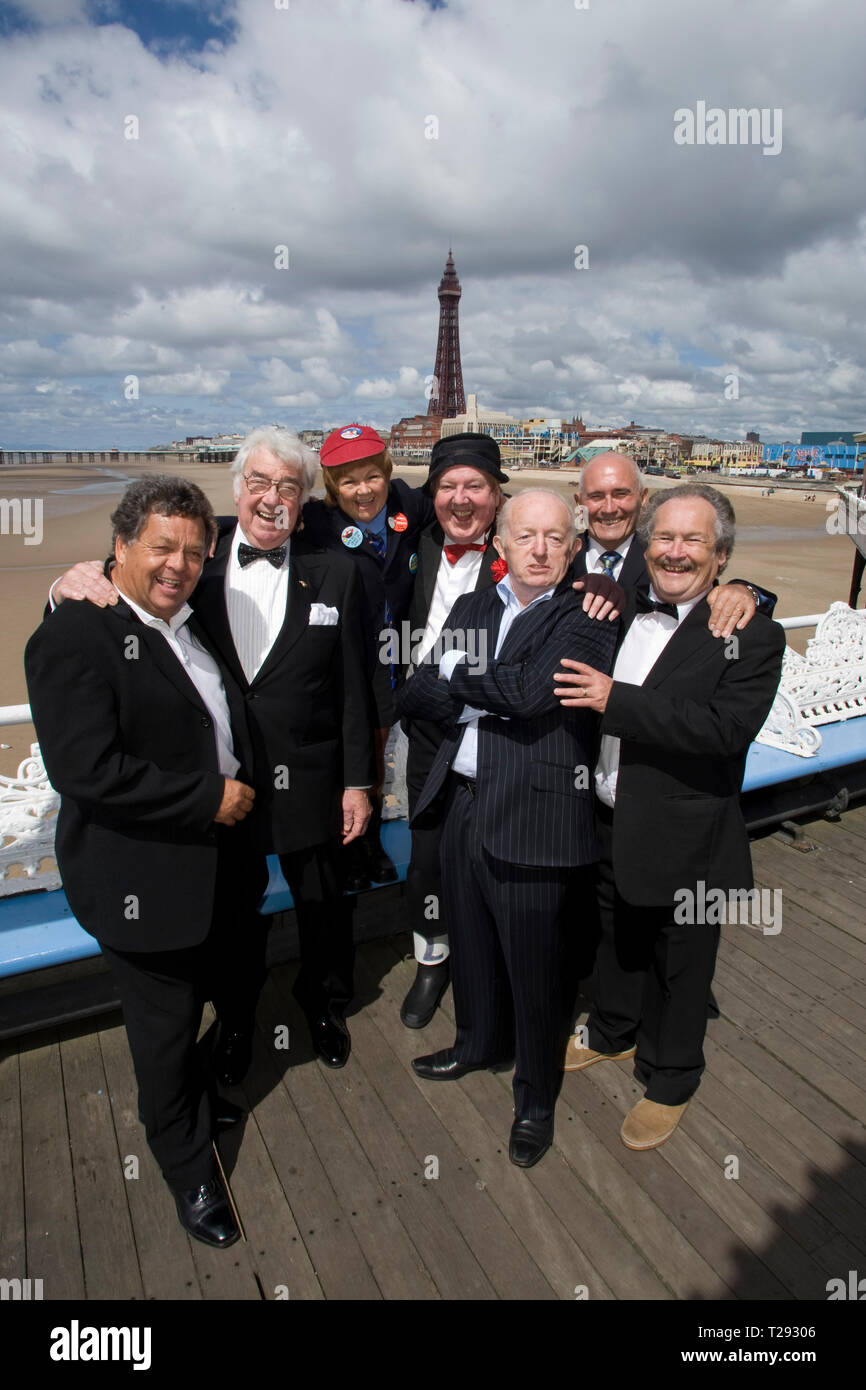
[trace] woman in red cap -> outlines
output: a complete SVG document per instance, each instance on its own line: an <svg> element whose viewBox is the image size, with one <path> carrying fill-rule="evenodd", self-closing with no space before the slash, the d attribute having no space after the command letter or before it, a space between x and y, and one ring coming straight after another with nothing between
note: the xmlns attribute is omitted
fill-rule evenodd
<svg viewBox="0 0 866 1390"><path fill-rule="evenodd" d="M380 831L385 744L396 717L394 690L402 681L409 656L401 637L408 614L417 567L418 535L434 518L433 503L426 493L392 477L391 454L381 437L370 427L352 424L333 431L325 440L320 452L325 488L325 500L310 499L303 511L305 534L314 544L346 551L356 559L362 584L362 612L368 641L369 669L376 710L375 742L379 785L372 791L373 817L352 858L348 887L356 890L370 886L370 882L392 882L397 872L381 845Z"/></svg>

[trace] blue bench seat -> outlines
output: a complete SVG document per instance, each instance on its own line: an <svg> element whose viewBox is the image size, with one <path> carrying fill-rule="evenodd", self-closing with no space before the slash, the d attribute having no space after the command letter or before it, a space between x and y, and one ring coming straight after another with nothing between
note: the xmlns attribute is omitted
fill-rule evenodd
<svg viewBox="0 0 866 1390"><path fill-rule="evenodd" d="M35 891L0 900L0 977L14 975L97 956L100 952L98 942L81 927L73 915L63 890L48 892ZM382 844L396 866L399 881L405 881L410 849L410 833L405 819L383 822L381 833ZM269 856L269 884L259 910L264 916L290 910L294 905L290 891L281 873L277 856Z"/></svg>

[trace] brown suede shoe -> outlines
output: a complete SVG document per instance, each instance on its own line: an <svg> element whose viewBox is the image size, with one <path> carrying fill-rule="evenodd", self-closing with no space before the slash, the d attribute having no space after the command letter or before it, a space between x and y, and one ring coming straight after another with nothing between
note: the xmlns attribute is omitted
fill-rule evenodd
<svg viewBox="0 0 866 1390"><path fill-rule="evenodd" d="M606 1054L587 1047L580 1046L578 1042L579 1034L574 1034L570 1039L567 1047L563 1069L567 1072L582 1070L598 1061L607 1060L623 1060L633 1057L637 1051L634 1046L627 1050L611 1054Z"/></svg>
<svg viewBox="0 0 866 1390"><path fill-rule="evenodd" d="M673 1134L688 1105L688 1101L679 1105L666 1105L643 1098L632 1109L625 1118L621 1128L621 1137L625 1146L633 1150L644 1150L658 1148Z"/></svg>

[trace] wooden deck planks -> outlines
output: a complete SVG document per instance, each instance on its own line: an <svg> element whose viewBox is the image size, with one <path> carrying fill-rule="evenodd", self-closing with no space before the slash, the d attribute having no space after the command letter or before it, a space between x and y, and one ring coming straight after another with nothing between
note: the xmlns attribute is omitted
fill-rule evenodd
<svg viewBox="0 0 866 1390"><path fill-rule="evenodd" d="M728 989L728 1015L732 1020L748 1028L767 1050L812 1082L815 1088L831 1099L852 1118L861 1118L864 1107L864 1094L857 1081L862 1078L862 1064L836 1037L822 1029L817 1019L794 1014L781 1002L741 973L728 967L721 951L716 974L720 987Z"/></svg>
<svg viewBox="0 0 866 1390"><path fill-rule="evenodd" d="M296 1107L288 1077L294 1063L292 1059L285 1075L276 1059L295 1056L291 1048L287 1054L274 1051L271 1020L275 1015L280 1023L288 1022L286 1007L271 975L263 992L258 1018L252 1069L244 1084L244 1091L255 1108L256 1120L297 1229L298 1241L289 1241L292 1250L300 1242L323 1297L333 1299L379 1300L382 1295L363 1250L361 1242ZM288 1285L290 1298L304 1297L303 1288L295 1286L293 1272L287 1268L285 1276L275 1282ZM292 1038L298 1031L296 1020L291 1018ZM314 1062L300 1062L296 1065L314 1066Z"/></svg>
<svg viewBox="0 0 866 1390"><path fill-rule="evenodd" d="M20 1055L23 1173L27 1251L27 1276L43 1279L43 1296L46 1300L83 1298L86 1292L81 1252L59 1042L49 1035L40 1044L23 1048Z"/></svg>
<svg viewBox="0 0 866 1390"><path fill-rule="evenodd" d="M143 1286L130 1219L124 1174L112 1118L110 1094L100 1051L98 1032L89 1031L61 1041L60 1047L81 1250L87 1299L142 1299Z"/></svg>
<svg viewBox="0 0 866 1390"><path fill-rule="evenodd" d="M21 1039L0 1052L0 1278L42 1278L45 1298L252 1299L573 1299L585 1285L590 1299L824 1299L827 1281L866 1260L866 921L866 806L806 828L820 848L806 855L770 836L754 845L756 881L783 890L783 924L777 937L733 925L724 930L715 985L722 1016L708 1027L706 1075L675 1136L655 1154L632 1154L619 1140L621 1117L639 1095L629 1063L604 1065L564 1079L553 1151L530 1173L510 1166L511 1074L480 1072L457 1083L425 1084L411 1072L411 1058L453 1041L451 998L424 1032L404 1030L397 1012L414 967L404 959L406 937L369 941L358 950L359 1011L349 1019L354 1048L347 1068L332 1073L313 1059L302 1018L289 992L295 966L273 970L261 1002L253 1068L243 1088L252 1109L243 1126L221 1137L220 1149L249 1239L227 1251L212 1251L185 1236L143 1137L125 1033L117 1015ZM365 935L378 918L374 894L358 908ZM274 1026L290 1025L290 1052L274 1048ZM401 922L396 898L379 927ZM123 1176L127 1157L139 1158L139 1178ZM728 1158L739 1160L739 1178L724 1177ZM424 1175L435 1155L439 1177Z"/></svg>
<svg viewBox="0 0 866 1390"><path fill-rule="evenodd" d="M317 1062L287 1067L282 1079L341 1206L342 1214L334 1217L332 1224L349 1223L382 1298L435 1299L437 1291L400 1217L403 1185L411 1181L410 1169L419 1167L410 1154L398 1178L385 1178L380 1165L364 1149L351 1125L349 1113L357 1114L364 1103L365 1079L360 1065L351 1058L346 1067L333 1072ZM272 972L270 992L259 1014L267 1034L269 1018L285 1018L292 1007L298 1011L288 992L295 969ZM304 1026L299 1016L294 1024L297 1037L303 1037Z"/></svg>
<svg viewBox="0 0 866 1390"><path fill-rule="evenodd" d="M145 1299L200 1300L202 1296L188 1238L177 1221L173 1202L148 1147L138 1115L137 1089L124 1026L120 1014L102 1019L97 1032L106 1082L110 1094L113 1125L117 1146L117 1161L122 1173L143 1289ZM139 1177L125 1177L137 1170ZM137 1159L137 1166L128 1162Z"/></svg>
<svg viewBox="0 0 866 1390"><path fill-rule="evenodd" d="M383 994L367 1008L371 1019L389 1045L392 1055L390 1066L394 1081L387 1105L400 1131L409 1138L419 1159L434 1157L438 1164L437 1194L450 1219L460 1232L497 1298L549 1299L556 1296L549 1280L522 1242L529 1233L513 1230L493 1195L494 1185L478 1175L479 1167L492 1161L504 1142L489 1132L466 1094L465 1083L424 1083L411 1072L410 1058L445 1044L443 1033L451 1033L450 1024L439 1015L422 1036L405 1029L398 1019L398 1002L412 978L410 971L393 966L393 957L379 943L370 943L365 951L362 973L372 964L383 982ZM510 1119L506 1110L505 1136L510 1128Z"/></svg>
<svg viewBox="0 0 866 1390"><path fill-rule="evenodd" d="M732 1171L730 1156L738 1157L732 1135L713 1153L681 1126L676 1135L655 1154L637 1154L638 1160L667 1164L692 1189L697 1199L711 1209L730 1233L728 1240L718 1239L719 1258L715 1267L738 1296L764 1299L813 1298L825 1282L820 1265L778 1225L771 1215L746 1189L739 1177L725 1176ZM599 1065L593 1080L624 1116L634 1099L612 1075L613 1068ZM684 1213L685 1230L694 1231L694 1224Z"/></svg>
<svg viewBox="0 0 866 1390"><path fill-rule="evenodd" d="M23 1279L27 1277L27 1262L23 1171L21 1097L18 1053L11 1045L5 1045L0 1052L0 1173L2 1177L0 1184L0 1278Z"/></svg>

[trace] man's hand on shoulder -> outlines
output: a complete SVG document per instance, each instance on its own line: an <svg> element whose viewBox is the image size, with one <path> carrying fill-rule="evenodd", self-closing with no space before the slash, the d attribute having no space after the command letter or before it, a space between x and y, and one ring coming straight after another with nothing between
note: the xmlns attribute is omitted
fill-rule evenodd
<svg viewBox="0 0 866 1390"><path fill-rule="evenodd" d="M757 602L750 588L738 581L719 585L709 591L707 602L711 610L708 625L713 635L726 639L733 635L735 630L745 628L751 621L757 610Z"/></svg>
<svg viewBox="0 0 866 1390"><path fill-rule="evenodd" d="M609 576L597 573L589 573L583 578L574 582L573 589L579 594L584 593L583 608L587 615L600 621L607 618L611 623L619 618L625 606L625 592L619 584Z"/></svg>
<svg viewBox="0 0 866 1390"><path fill-rule="evenodd" d="M97 561L79 562L61 575L51 588L50 597L52 604L56 605L66 599L87 600L100 607L116 604L118 596L112 583L104 577L102 562Z"/></svg>
<svg viewBox="0 0 866 1390"><path fill-rule="evenodd" d="M223 795L219 808L214 818L215 823L232 826L245 818L253 808L255 792L252 788L241 782L231 778L225 778L225 783Z"/></svg>
<svg viewBox="0 0 866 1390"><path fill-rule="evenodd" d="M342 798L343 824L343 844L347 844L362 835L366 829L370 819L372 810L368 794L365 789L345 789Z"/></svg>

